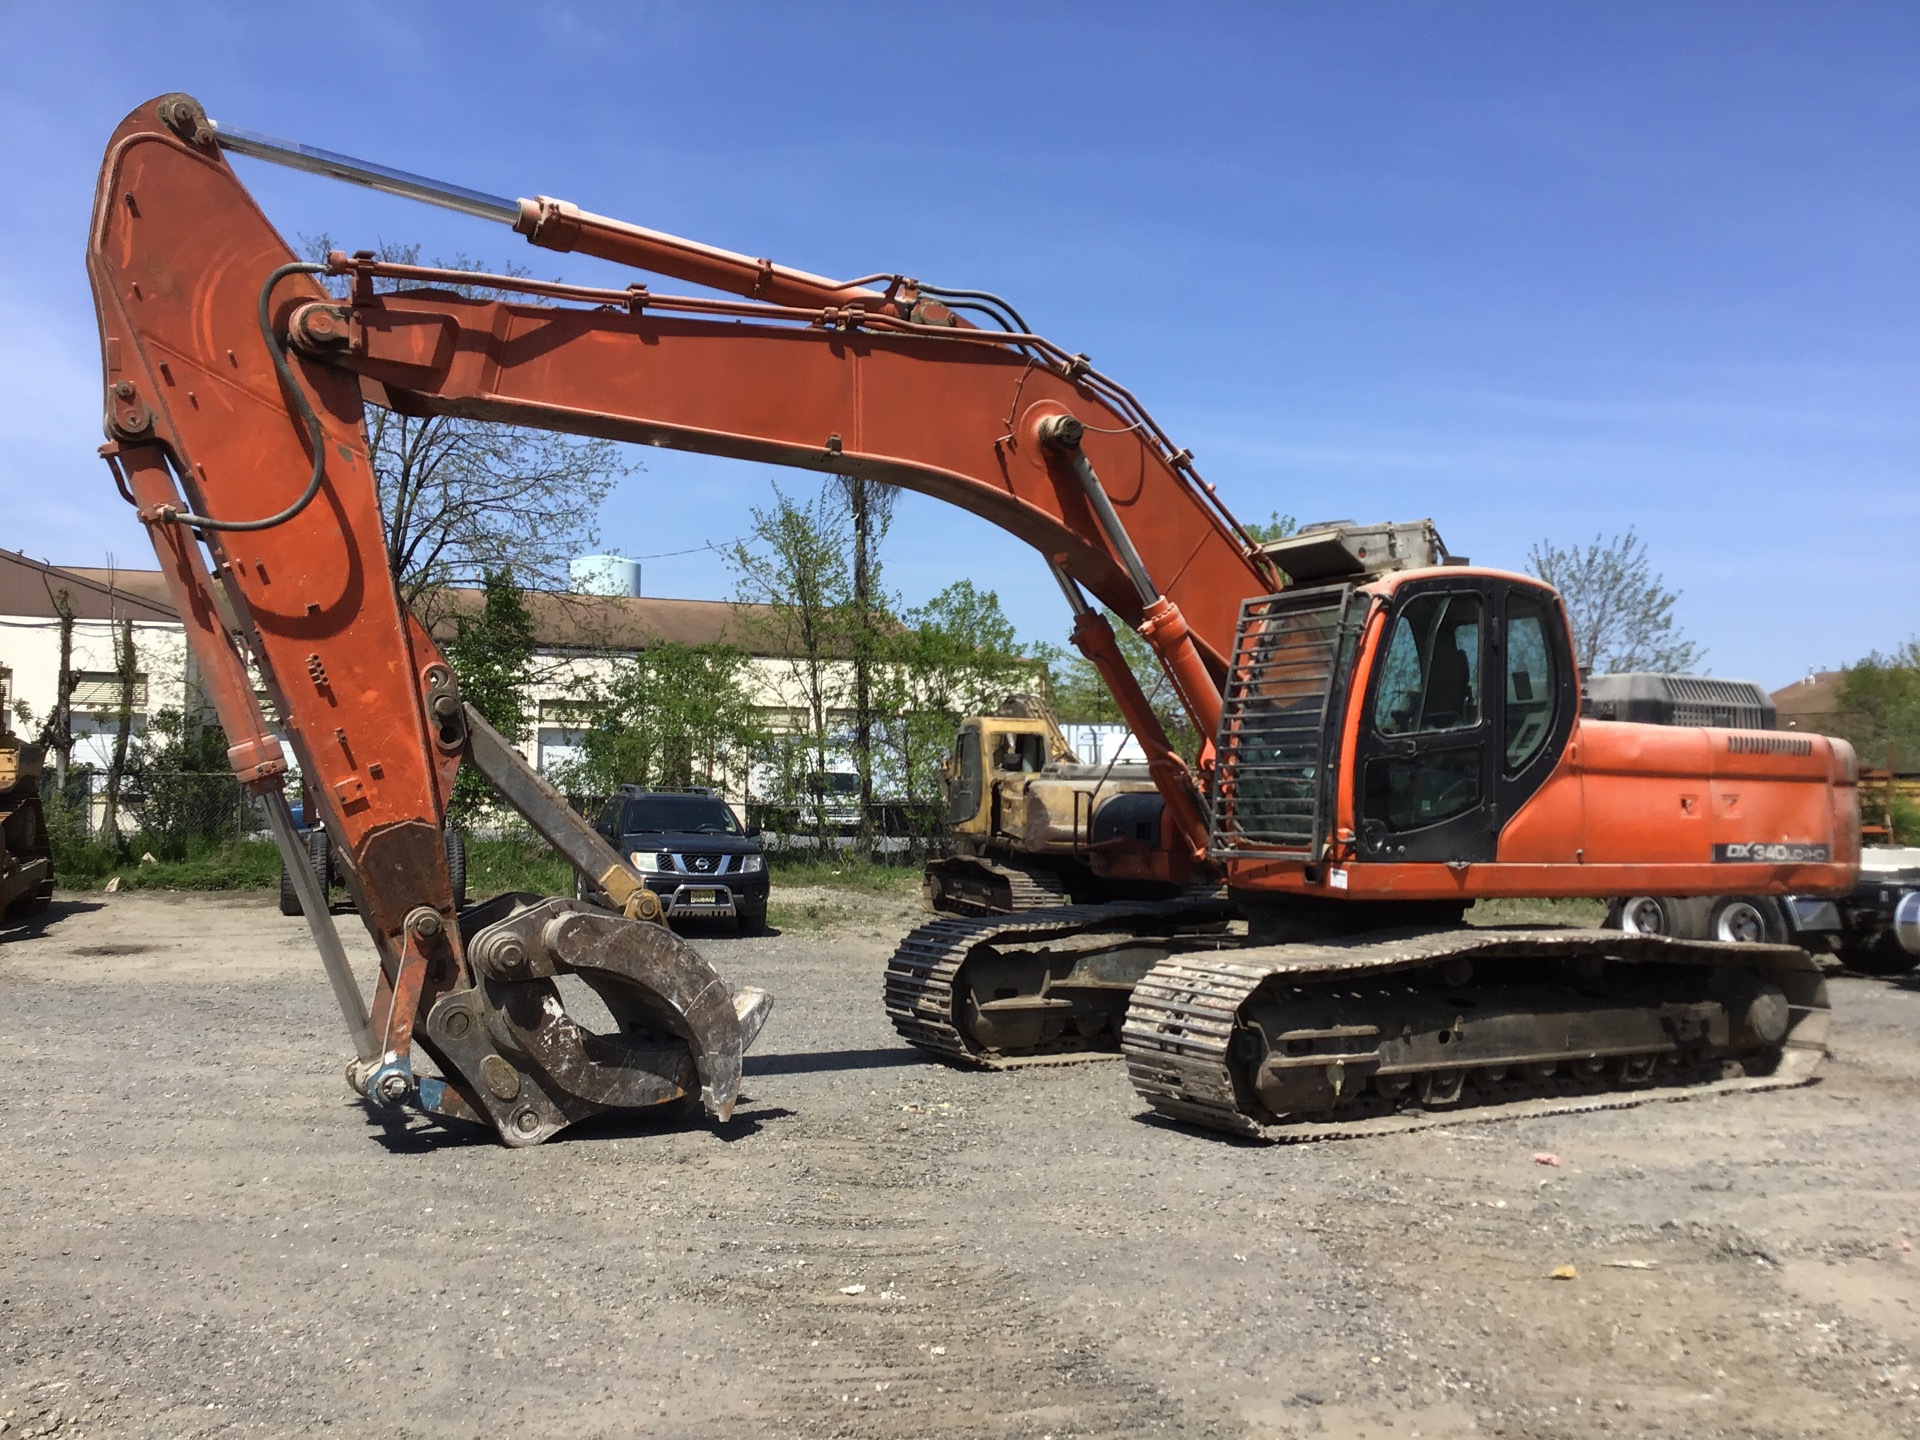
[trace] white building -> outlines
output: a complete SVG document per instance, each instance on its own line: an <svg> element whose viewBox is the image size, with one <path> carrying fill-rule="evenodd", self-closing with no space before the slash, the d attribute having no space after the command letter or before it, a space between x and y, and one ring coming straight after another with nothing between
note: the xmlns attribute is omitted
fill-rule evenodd
<svg viewBox="0 0 1920 1440"><path fill-rule="evenodd" d="M73 647L76 764L104 769L110 760L118 701L113 635L120 622L131 620L137 661L132 726L137 734L164 707L191 714L204 708L184 634L159 571L53 566L0 550L0 702L31 717L14 719L14 728L33 736L56 702L60 623L56 595L67 594L75 616ZM664 641L698 646L723 641L748 652L748 692L766 727L775 734L807 730L809 713L799 662L778 650L756 608L726 602L646 598L603 591L595 594L525 594L539 654L528 687L537 723L518 745L529 762L545 773L577 752L583 703L598 683L609 679L617 662ZM482 591L452 591L445 619L433 628L443 642L453 631L452 615L480 610ZM850 694L850 665L835 661L829 689ZM742 771L729 786L730 798L744 800L749 777ZM847 725L851 717L836 708L829 723Z"/></svg>
<svg viewBox="0 0 1920 1440"><path fill-rule="evenodd" d="M153 714L167 707L187 712L199 703L191 658L177 614L166 598L159 572L58 568L11 551L0 550L0 705L14 730L33 737L57 705L63 603L73 616L71 648L74 765L104 769L110 763L123 695L116 659L116 634L130 625L134 655L131 715L131 733L143 732Z"/></svg>

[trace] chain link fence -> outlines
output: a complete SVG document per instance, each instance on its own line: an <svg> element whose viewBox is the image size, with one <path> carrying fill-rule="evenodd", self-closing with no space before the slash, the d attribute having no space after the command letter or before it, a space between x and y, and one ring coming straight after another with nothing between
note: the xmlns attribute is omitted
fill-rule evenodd
<svg viewBox="0 0 1920 1440"><path fill-rule="evenodd" d="M123 778L117 827L123 836L145 835L155 846L183 850L194 843L270 837L261 803L230 771L217 773L173 772ZM63 799L84 839L92 841L105 839L108 777L103 771L70 774Z"/></svg>

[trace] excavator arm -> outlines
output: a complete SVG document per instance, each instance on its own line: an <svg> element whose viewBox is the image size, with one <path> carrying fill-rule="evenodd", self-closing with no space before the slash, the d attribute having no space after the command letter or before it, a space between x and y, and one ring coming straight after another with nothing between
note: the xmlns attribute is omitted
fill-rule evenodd
<svg viewBox="0 0 1920 1440"><path fill-rule="evenodd" d="M1175 828L1196 858L1207 844L1196 779L1170 745L1089 594L1146 635L1200 735L1214 734L1240 598L1278 587L1270 565L1131 394L1030 331L1002 301L886 277L841 284L601 218L549 199L506 202L214 126L191 97L170 94L135 110L116 131L102 168L87 256L101 328L109 464L152 536L241 778L260 794L296 879L305 877L281 786L287 763L254 695L247 662L258 670L299 761L309 816L327 828L382 963L370 1014L363 1006L320 892L302 897L359 1056L348 1077L364 1097L489 1122L510 1143L529 1143L598 1108L672 1100L696 1084L716 1115L731 1109L743 1052L766 1009L757 991L736 996L651 917L645 887L462 702L453 672L391 582L362 404L496 421L874 478L938 497L991 520L1043 553L1076 612L1075 632L1144 742ZM702 298L569 286L381 263L367 254L302 262L276 232L227 163L229 147L294 162L510 222L536 244L624 260L743 298ZM616 920L566 901L519 897L456 915L441 840L453 779L470 762L628 914ZM623 1034L591 1037L567 1018L551 979L572 968L603 992ZM416 1079L409 1055L420 1042L445 1079ZM456 293L456 284L527 296L515 302ZM349 281L344 301L321 285L323 273Z"/></svg>
<svg viewBox="0 0 1920 1440"><path fill-rule="evenodd" d="M133 112L115 134L101 172L88 248L105 372L107 461L149 532L239 777L257 792L296 884L357 1053L348 1081L369 1101L490 1124L508 1144L532 1144L599 1110L672 1102L695 1093L723 1120L737 1099L743 1054L768 1013L762 992L729 989L697 953L670 934L642 880L460 698L453 670L399 598L389 572L357 377L286 344L284 313L326 299L309 266L295 260L227 166L196 103L171 95ZM443 847L447 802L461 763L470 763L624 913L618 916L572 901L515 895L457 914ZM253 692L248 662L258 671L299 762L309 822L325 825L381 961L370 1011L362 999L320 887L311 880L282 789L288 762ZM611 1036L587 1032L567 1014L554 979L573 972L598 992L619 1027ZM416 1043L436 1061L440 1075L415 1075Z"/></svg>

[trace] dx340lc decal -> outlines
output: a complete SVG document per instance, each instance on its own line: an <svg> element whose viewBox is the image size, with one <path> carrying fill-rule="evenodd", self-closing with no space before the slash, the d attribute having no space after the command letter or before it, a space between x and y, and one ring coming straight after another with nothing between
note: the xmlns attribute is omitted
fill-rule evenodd
<svg viewBox="0 0 1920 1440"><path fill-rule="evenodd" d="M1826 844L1754 841L1719 844L1713 846L1714 863L1828 863L1831 859L1831 847Z"/></svg>

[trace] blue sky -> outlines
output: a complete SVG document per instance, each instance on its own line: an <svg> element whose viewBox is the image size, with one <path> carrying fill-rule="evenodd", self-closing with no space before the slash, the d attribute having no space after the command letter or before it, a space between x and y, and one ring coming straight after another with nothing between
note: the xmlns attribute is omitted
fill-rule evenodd
<svg viewBox="0 0 1920 1440"><path fill-rule="evenodd" d="M1516 568L1542 536L1570 543L1637 525L1715 672L1778 685L1920 632L1920 8L1909 4L824 4L55 6L0 0L0 129L10 144L0 222L0 544L63 563L151 565L146 543L97 459L100 372L82 256L91 189L105 139L127 109L164 90L192 91L217 119L511 196L537 193L824 274L894 271L1007 294L1040 330L1130 385L1243 518L1434 518L1455 551ZM399 240L593 282L613 273L593 262L534 253L506 230L241 159L242 174L286 235L328 233L348 248ZM995 587L1029 637L1062 639L1059 595L1026 548L957 510L906 496L886 551L888 581L914 603L962 576ZM601 517L605 548L641 557L732 539L777 472L651 450ZM725 597L731 579L714 557L646 560L648 594Z"/></svg>

